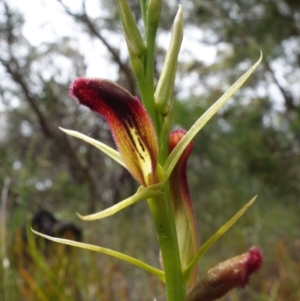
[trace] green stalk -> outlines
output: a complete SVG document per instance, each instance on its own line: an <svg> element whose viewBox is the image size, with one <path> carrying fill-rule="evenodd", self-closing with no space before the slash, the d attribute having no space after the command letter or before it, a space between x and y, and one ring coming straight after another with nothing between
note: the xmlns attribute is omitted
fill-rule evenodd
<svg viewBox="0 0 300 301"><path fill-rule="evenodd" d="M160 126L158 121L158 117L157 113L155 109L154 98L154 62L155 44L157 28L159 23L161 10L162 2L161 0L148 0L146 3L146 16L144 20L145 22L145 31L146 49L146 53L144 59L144 77L145 81L140 83L139 88L141 95L142 100L148 112L152 119L157 131L158 137L160 132ZM140 4L144 4L143 2Z"/></svg>
<svg viewBox="0 0 300 301"><path fill-rule="evenodd" d="M142 16L144 27L145 29L146 21L146 0L139 0L140 4L140 5Z"/></svg>
<svg viewBox="0 0 300 301"><path fill-rule="evenodd" d="M139 90L141 94L141 99L146 109L152 120L156 130L157 136L160 131L157 113L154 106L154 84L153 79L149 78L145 78L145 80L143 81L139 81L138 84ZM147 61L148 59L148 55L146 59Z"/></svg>
<svg viewBox="0 0 300 301"><path fill-rule="evenodd" d="M145 81L140 83L139 87L143 103L153 122L157 130L157 133L159 133L158 124L157 115L154 104L154 55L155 43L156 29L147 28L146 47L146 54L144 64L144 75Z"/></svg>
<svg viewBox="0 0 300 301"><path fill-rule="evenodd" d="M163 117L161 115L161 119L159 119L159 122L161 122L160 129L161 129L159 139L159 143L160 147L159 152L159 163L163 166L169 154L169 141L171 125L172 117L172 108L171 108L167 115Z"/></svg>
<svg viewBox="0 0 300 301"><path fill-rule="evenodd" d="M166 291L166 301L184 301L186 293L185 290L181 266L179 250L176 232L174 217L172 211L170 199L166 198L165 194L162 194L157 197L148 200L148 204L151 211L156 230L161 253L162 261L165 273Z"/></svg>

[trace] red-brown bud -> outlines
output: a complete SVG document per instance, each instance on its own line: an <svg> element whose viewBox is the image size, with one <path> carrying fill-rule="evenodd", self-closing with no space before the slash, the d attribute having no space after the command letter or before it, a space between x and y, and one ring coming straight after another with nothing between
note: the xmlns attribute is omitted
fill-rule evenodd
<svg viewBox="0 0 300 301"><path fill-rule="evenodd" d="M225 295L234 288L243 287L248 283L251 275L259 270L263 263L263 258L261 252L257 247L253 247L247 252L220 263L216 266L209 270L201 282L197 284L187 297L186 301L213 301Z"/></svg>

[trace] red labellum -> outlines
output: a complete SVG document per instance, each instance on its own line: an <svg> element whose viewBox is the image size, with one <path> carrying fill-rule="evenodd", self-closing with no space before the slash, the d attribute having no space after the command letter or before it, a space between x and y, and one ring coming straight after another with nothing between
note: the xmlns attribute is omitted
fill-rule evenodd
<svg viewBox="0 0 300 301"><path fill-rule="evenodd" d="M128 169L135 178L144 186L150 185L155 182L154 174L156 170L158 151L156 133L151 119L138 98L133 96L126 90L120 86L110 81L104 79L82 78L78 78L70 85L70 95L75 98L78 99L79 103L102 115L108 123L117 147Z"/></svg>

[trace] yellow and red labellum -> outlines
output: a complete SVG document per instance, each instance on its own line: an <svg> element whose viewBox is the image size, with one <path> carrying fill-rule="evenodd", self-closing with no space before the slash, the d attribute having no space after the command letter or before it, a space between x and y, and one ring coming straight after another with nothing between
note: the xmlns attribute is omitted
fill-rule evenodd
<svg viewBox="0 0 300 301"><path fill-rule="evenodd" d="M139 99L120 86L110 81L104 79L82 78L78 78L70 85L70 95L78 100L80 104L88 107L93 111L98 113L104 117L108 123L117 147L128 169L138 182L145 186L155 183L155 179L158 151L156 133L151 119Z"/></svg>

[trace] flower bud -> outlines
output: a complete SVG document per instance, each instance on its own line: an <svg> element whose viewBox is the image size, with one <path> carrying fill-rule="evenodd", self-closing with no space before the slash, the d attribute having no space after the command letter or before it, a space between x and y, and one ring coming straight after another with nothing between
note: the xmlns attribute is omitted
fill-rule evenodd
<svg viewBox="0 0 300 301"><path fill-rule="evenodd" d="M253 247L247 252L220 263L216 266L209 270L201 282L197 284L187 297L186 301L210 301L215 300L223 296L235 287L244 287L249 281L250 276L261 268L263 262L263 258L261 252L257 247Z"/></svg>
<svg viewBox="0 0 300 301"><path fill-rule="evenodd" d="M148 30L150 29L154 31L157 29L160 19L162 4L162 0L148 0L147 3L146 13L147 15L147 26Z"/></svg>
<svg viewBox="0 0 300 301"><path fill-rule="evenodd" d="M118 0L119 9L121 16L123 27L125 33L126 41L129 45L128 45L131 51L132 50L135 55L140 58L145 54L146 48L142 37L139 29L136 23L133 15L127 0Z"/></svg>
<svg viewBox="0 0 300 301"><path fill-rule="evenodd" d="M183 17L182 8L180 4L176 17L174 21L171 40L169 48L166 56L161 75L159 79L155 93L155 102L156 110L166 116L172 106L172 98L177 67L178 55L180 50L183 34Z"/></svg>

